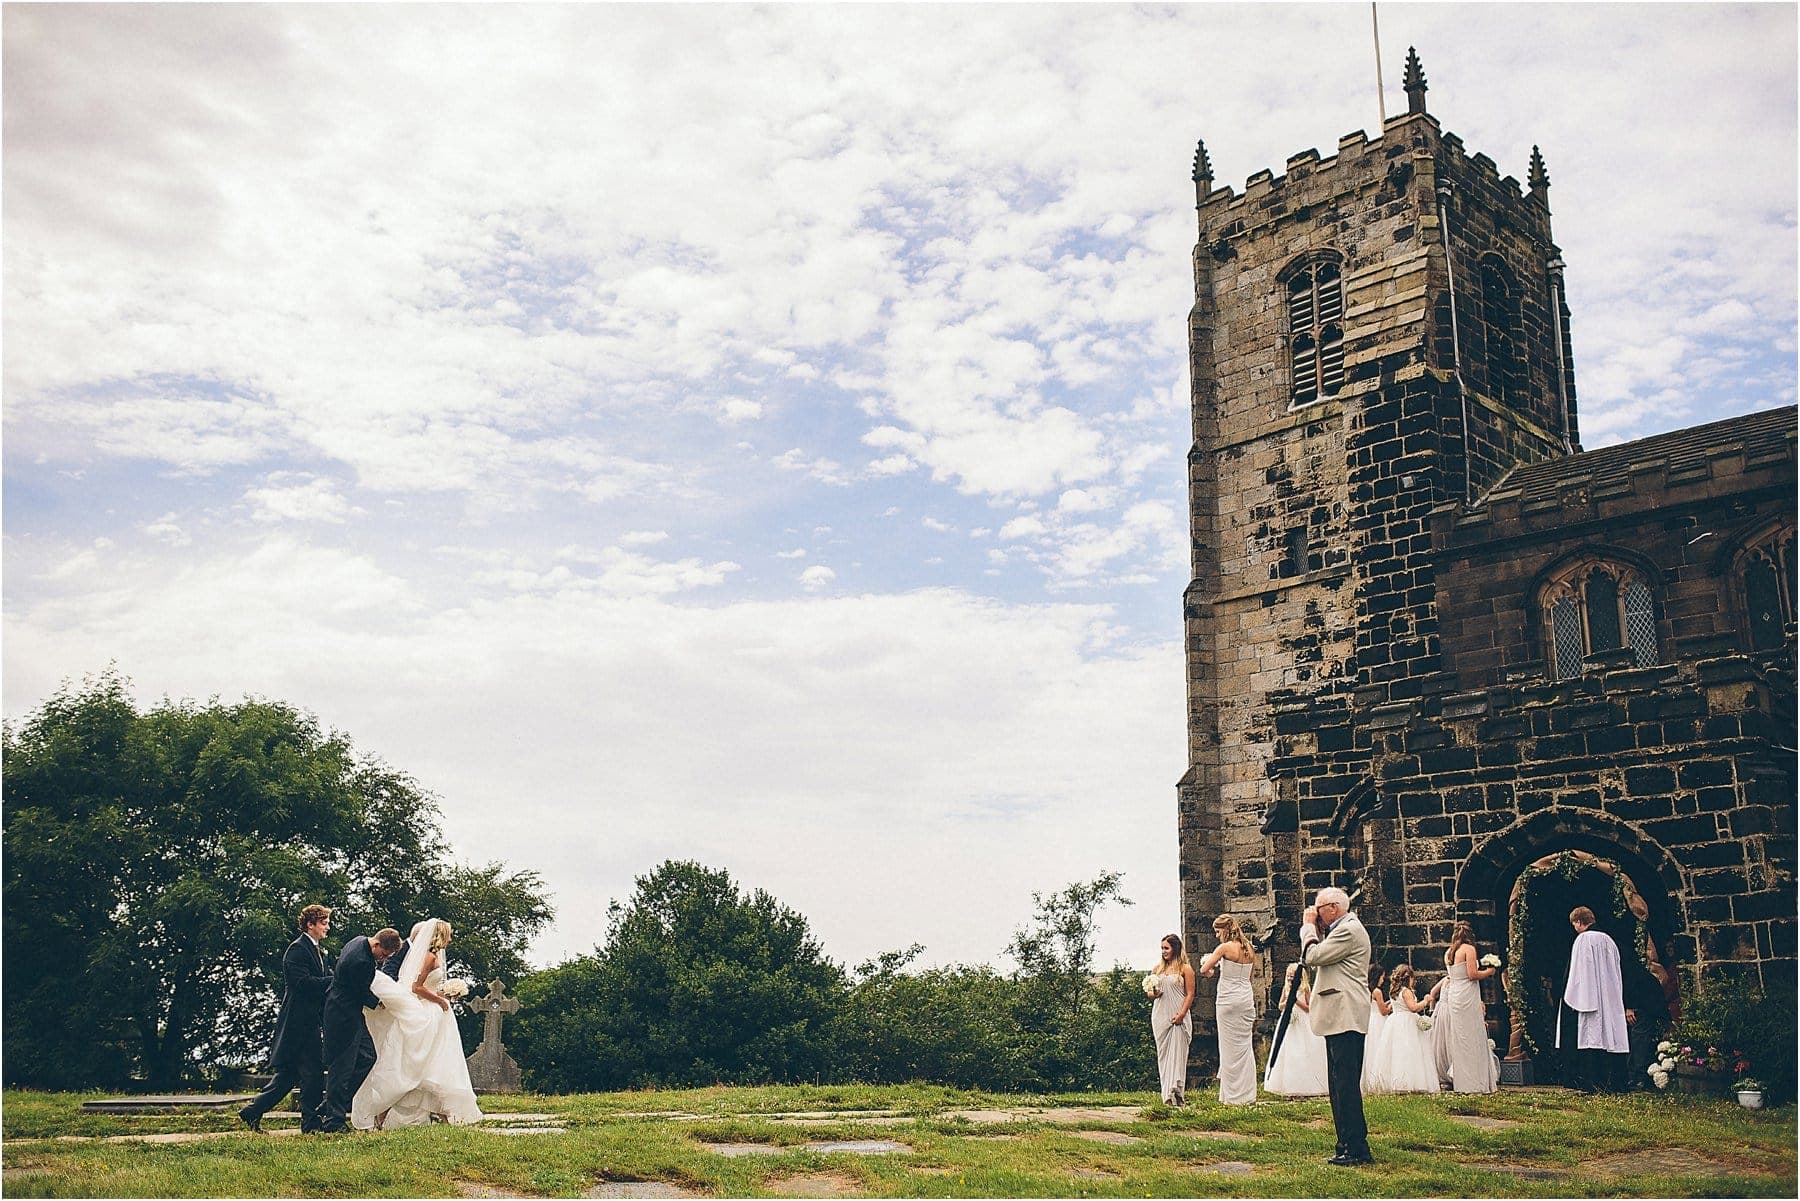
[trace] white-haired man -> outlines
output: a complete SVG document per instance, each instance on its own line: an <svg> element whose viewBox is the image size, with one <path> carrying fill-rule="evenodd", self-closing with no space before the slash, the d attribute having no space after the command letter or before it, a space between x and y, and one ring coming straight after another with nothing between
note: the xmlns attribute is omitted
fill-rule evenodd
<svg viewBox="0 0 1800 1201"><path fill-rule="evenodd" d="M1367 979L1371 955L1371 942L1358 917L1349 910L1349 897L1341 888L1329 887L1318 890L1312 907L1305 910L1300 932L1302 966L1315 972L1308 1017L1312 1030L1325 1038L1327 1055L1328 1089L1337 1141L1336 1152L1327 1162L1335 1166L1356 1166L1372 1163L1362 1105L1361 1082L1365 1037L1369 1020L1370 996Z"/></svg>

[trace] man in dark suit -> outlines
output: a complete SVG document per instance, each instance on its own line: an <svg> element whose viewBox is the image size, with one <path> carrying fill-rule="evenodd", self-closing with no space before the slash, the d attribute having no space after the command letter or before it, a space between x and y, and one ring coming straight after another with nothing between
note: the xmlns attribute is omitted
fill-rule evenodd
<svg viewBox="0 0 1800 1201"><path fill-rule="evenodd" d="M348 1129L348 1113L355 1094L373 1067L377 1056L362 1011L380 1004L370 988L375 971L401 948L402 939L396 929L384 928L371 938L360 936L351 939L342 950L324 1004L323 1047L328 1076L322 1132L333 1133Z"/></svg>
<svg viewBox="0 0 1800 1201"><path fill-rule="evenodd" d="M285 950L282 966L285 987L269 1058L273 1079L238 1115L251 1130L260 1130L261 1118L299 1084L301 1132L312 1133L320 1127L324 1085L321 1033L326 993L333 977L327 970L322 941L329 932L332 911L321 904L308 904L298 916L301 933Z"/></svg>

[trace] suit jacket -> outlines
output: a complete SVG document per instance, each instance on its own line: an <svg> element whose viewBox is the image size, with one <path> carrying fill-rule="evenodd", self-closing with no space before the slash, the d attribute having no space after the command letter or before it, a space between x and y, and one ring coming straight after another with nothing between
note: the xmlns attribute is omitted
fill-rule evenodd
<svg viewBox="0 0 1800 1201"><path fill-rule="evenodd" d="M1369 1022L1370 996L1367 979L1371 956L1370 938L1354 912L1345 914L1321 940L1313 926L1303 927L1301 961L1306 968L1315 972L1308 1017L1312 1032L1325 1036L1353 1031L1366 1034Z"/></svg>
<svg viewBox="0 0 1800 1201"><path fill-rule="evenodd" d="M398 981L400 968L410 947L410 940L402 939L399 949L380 965L379 969L391 979Z"/></svg>
<svg viewBox="0 0 1800 1201"><path fill-rule="evenodd" d="M325 966L323 953L304 932L288 946L283 957L284 991L269 1059L273 1068L317 1061L321 1054L321 1033L325 1000L332 976Z"/></svg>
<svg viewBox="0 0 1800 1201"><path fill-rule="evenodd" d="M359 1028L366 1029L362 1012L364 1008L374 1008L379 1002L369 987L377 967L367 936L357 936L347 942L340 954L326 998L323 1021L325 1040L328 1044L343 1044L360 1036Z"/></svg>

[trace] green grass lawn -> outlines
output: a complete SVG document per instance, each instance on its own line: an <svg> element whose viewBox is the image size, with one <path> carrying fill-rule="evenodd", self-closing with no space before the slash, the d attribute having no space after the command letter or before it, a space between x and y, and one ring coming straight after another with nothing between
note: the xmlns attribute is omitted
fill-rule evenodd
<svg viewBox="0 0 1800 1201"><path fill-rule="evenodd" d="M1745 1111L1730 1103L1656 1094L1593 1098L1555 1089L1505 1090L1491 1096L1377 1097L1366 1102L1376 1168L1340 1170L1323 1164L1334 1142L1326 1100L1266 1100L1252 1107L1223 1107L1200 1091L1186 1109L1169 1110L1142 1092L1018 1097L929 1086L739 1088L483 1098L486 1111L558 1114L566 1132L507 1136L483 1128L435 1126L390 1132L302 1138L251 1134L231 1114L111 1115L80 1111L85 1095L8 1091L0 1111L6 1196L419 1196L499 1195L576 1196L607 1182L660 1182L703 1195L1035 1196L1796 1196L1796 1110ZM998 1122L953 1117L951 1111L1060 1107L1134 1109L1060 1124L1041 1116ZM877 1156L808 1150L808 1141L893 1139L911 1151ZM773 1114L849 1110L898 1111L880 1124L841 1119L797 1122ZM190 1142L103 1141L113 1135L216 1132L225 1136ZM763 1143L772 1153L727 1157L707 1147L719 1143Z"/></svg>

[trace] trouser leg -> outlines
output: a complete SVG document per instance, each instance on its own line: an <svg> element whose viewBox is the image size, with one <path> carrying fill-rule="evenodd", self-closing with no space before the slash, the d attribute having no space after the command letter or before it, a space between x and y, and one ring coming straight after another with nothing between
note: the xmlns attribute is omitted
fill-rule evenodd
<svg viewBox="0 0 1800 1201"><path fill-rule="evenodd" d="M324 1098L324 1074L322 1058L314 1058L298 1067L300 1096L301 1128L303 1132L317 1129L323 1120Z"/></svg>
<svg viewBox="0 0 1800 1201"><path fill-rule="evenodd" d="M1367 1129L1362 1105L1361 1079L1366 1037L1361 1032L1349 1031L1326 1036L1329 1096L1337 1139L1341 1153L1360 1158L1368 1156Z"/></svg>
<svg viewBox="0 0 1800 1201"><path fill-rule="evenodd" d="M281 1102L300 1079L298 1071L291 1064L274 1067L272 1079L240 1113L246 1121L260 1121L261 1117Z"/></svg>

